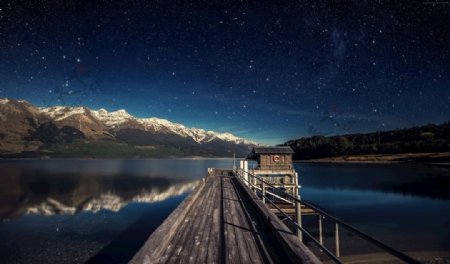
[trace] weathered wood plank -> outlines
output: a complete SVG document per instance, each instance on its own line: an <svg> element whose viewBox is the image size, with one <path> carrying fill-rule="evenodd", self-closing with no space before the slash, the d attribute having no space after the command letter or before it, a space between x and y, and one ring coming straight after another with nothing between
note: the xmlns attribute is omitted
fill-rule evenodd
<svg viewBox="0 0 450 264"><path fill-rule="evenodd" d="M248 247L243 234L245 231L245 222L239 218L239 211L243 209L237 206L236 205L237 199L229 177L226 177L226 186L228 193L228 198L226 201L230 209L230 217L231 215L230 224L231 224L235 234L236 240L237 251L239 255L241 263L250 263L250 258L248 252Z"/></svg>
<svg viewBox="0 0 450 264"><path fill-rule="evenodd" d="M217 192L213 192L212 197L210 197L208 201L209 205L205 219L204 226L204 231L199 241L199 247L195 256L190 261L190 263L206 263L206 255L208 250L209 242L212 231L212 225L213 221L212 221L215 199L216 195L217 197ZM217 180L215 180L212 188L217 191Z"/></svg>
<svg viewBox="0 0 450 264"><path fill-rule="evenodd" d="M229 176L230 171L218 170L212 170L210 176L194 190L152 235L129 263L246 263L271 263L272 259L269 255L268 247L277 256L276 260L281 260L280 255L287 256L292 263L320 263L317 259L276 216L262 202L247 186L233 176ZM262 233L265 238L261 237Z"/></svg>
<svg viewBox="0 0 450 264"><path fill-rule="evenodd" d="M200 193L203 189L204 185L200 182L199 184L192 192L167 218L152 234L141 249L135 255L130 262L134 264L143 263L156 263L158 259L162 252L166 250L168 244L176 229L184 219L186 215L194 204L198 197Z"/></svg>
<svg viewBox="0 0 450 264"><path fill-rule="evenodd" d="M222 243L220 240L221 236L221 216L222 210L221 205L222 205L221 201L221 197L222 191L220 179L219 178L216 182L218 190L216 190L216 195L214 198L214 208L212 214L212 224L210 238L208 242L208 247L206 257L206 263L220 263L220 259L222 254L221 251L224 251Z"/></svg>
<svg viewBox="0 0 450 264"><path fill-rule="evenodd" d="M227 253L227 263L241 263L238 249L237 240L236 242L235 228L229 223L232 223L232 210L229 202L230 196L229 190L227 182L227 178L222 177L224 197L223 196L224 211L224 215L225 237Z"/></svg>
<svg viewBox="0 0 450 264"><path fill-rule="evenodd" d="M251 264L252 263L263 263L264 261L262 254L266 254L264 252L260 252L257 243L255 236L256 236L254 228L251 222L251 220L247 214L246 210L240 196L237 191L234 181L235 180L231 180L231 184L233 189L233 199L235 199L240 208L237 212L241 221L242 225L246 230L243 231L243 235L246 243Z"/></svg>
<svg viewBox="0 0 450 264"><path fill-rule="evenodd" d="M204 203L204 211L200 218L201 218L201 221L194 224L197 229L195 233L194 241L188 241L192 244L187 252L189 257L181 260L182 263L186 263L184 260L188 260L187 264L188 263L198 263L202 262L197 257L202 254L202 251L206 253L207 243L207 237L209 236L210 228L207 223L210 219L213 203L213 198L215 194L217 189L216 185L217 179L212 177L211 182L212 180L211 193L205 198L207 199Z"/></svg>
<svg viewBox="0 0 450 264"><path fill-rule="evenodd" d="M304 244L299 241L295 234L284 225L273 212L271 212L257 196L240 180L238 180L239 185L240 189L244 191L244 193L250 197L250 200L260 214L266 219L266 223L269 227L275 237L281 245L285 251L290 260L294 263L322 263Z"/></svg>
<svg viewBox="0 0 450 264"><path fill-rule="evenodd" d="M173 242L175 245L170 253L170 257L168 260L169 263L180 262L185 259L190 252L189 251L190 246L194 243L194 239L199 230L198 223L201 220L204 213L204 205L213 190L211 187L213 181L212 179L208 179L202 192L200 197L195 205L187 216L181 227L181 231L178 236L176 235L173 237L177 240Z"/></svg>

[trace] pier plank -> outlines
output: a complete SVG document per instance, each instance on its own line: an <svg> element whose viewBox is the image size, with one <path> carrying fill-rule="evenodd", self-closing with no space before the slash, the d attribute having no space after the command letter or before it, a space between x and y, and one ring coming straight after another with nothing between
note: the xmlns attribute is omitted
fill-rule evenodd
<svg viewBox="0 0 450 264"><path fill-rule="evenodd" d="M248 251L249 257L251 263L260 263L265 261L261 255L266 253L264 252L260 252L260 249L258 247L258 242L256 236L257 235L253 227L252 220L248 217L246 209L238 193L233 180L230 180L233 190L233 197L236 201L242 208L241 210L237 210L238 215L241 220L242 225L245 229L242 233L244 237Z"/></svg>
<svg viewBox="0 0 450 264"><path fill-rule="evenodd" d="M169 263L178 263L188 254L189 246L192 244L193 240L192 236L194 236L199 232L198 228L195 224L203 218L204 209L203 205L213 190L211 187L213 181L208 181L204 184L206 185L198 201L192 208L191 212L186 217L185 221L181 225L177 233L174 238L170 244L168 249L162 257L161 261L165 261L167 258Z"/></svg>
<svg viewBox="0 0 450 264"><path fill-rule="evenodd" d="M240 228L242 230L235 230L238 234L238 246L240 251L241 259L246 263L261 263L262 259L257 249L256 242L251 229L250 224L248 220L245 216L245 212L240 202L237 194L232 182L232 178L228 178L228 185L230 196L230 202L232 206L233 218L233 223L236 228Z"/></svg>
<svg viewBox="0 0 450 264"><path fill-rule="evenodd" d="M227 182L228 182L226 178L222 177L222 182L223 186L222 189L224 193L223 199L224 209L224 219L225 233L225 237L227 252L227 263L241 263L240 258L237 239L235 232L235 228L233 224L233 219L231 205L229 201L230 197L230 194Z"/></svg>
<svg viewBox="0 0 450 264"><path fill-rule="evenodd" d="M218 186L215 193L216 194L213 198L213 204L212 221L210 231L211 229L211 234L209 235L208 248L207 247L206 262L204 263L219 263L221 259L221 252L224 251L222 243L220 242L221 234L221 210L222 212L221 205L221 196L222 192L219 181L216 179L216 186Z"/></svg>
<svg viewBox="0 0 450 264"><path fill-rule="evenodd" d="M214 192L212 198L208 200L208 205L207 214L205 218L205 222L203 224L204 231L202 233L198 243L198 249L194 257L195 258L190 259L189 263L206 263L206 256L209 244L209 240L211 239L212 229L212 221L214 206L215 196L218 194ZM214 184L217 182L215 180ZM216 189L215 187L212 188Z"/></svg>
<svg viewBox="0 0 450 264"><path fill-rule="evenodd" d="M130 262L142 264L159 263L272 263L277 262L290 263L317 263L307 248L292 236L285 234L290 232L268 208L259 208L263 205L254 202L259 198L231 174L231 170L212 170L205 182L200 184L152 235ZM273 234L281 230L282 234ZM280 242L284 247L277 246ZM266 224L268 218L272 219Z"/></svg>
<svg viewBox="0 0 450 264"><path fill-rule="evenodd" d="M211 232L212 219L212 215L214 203L214 199L217 194L218 193L213 191L217 189L217 180L213 181L213 185L211 189L213 190L211 198L206 201L205 207L205 211L200 224L199 227L198 237L196 237L195 242L192 249L191 248L191 252L192 258L191 256L188 263L203 263L207 260L205 260L209 240Z"/></svg>
<svg viewBox="0 0 450 264"><path fill-rule="evenodd" d="M175 234L175 230L185 218L188 213L195 202L204 188L204 184L200 183L193 191L167 218L152 234L143 246L130 261L130 263L157 263L161 255L167 248L174 234Z"/></svg>

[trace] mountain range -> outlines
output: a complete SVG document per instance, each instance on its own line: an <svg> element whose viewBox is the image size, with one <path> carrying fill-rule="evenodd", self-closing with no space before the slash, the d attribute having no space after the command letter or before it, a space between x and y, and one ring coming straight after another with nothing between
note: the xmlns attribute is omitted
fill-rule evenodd
<svg viewBox="0 0 450 264"><path fill-rule="evenodd" d="M126 110L108 111L104 109L95 110L84 107L55 106L49 107L37 107L24 100L19 100L4 98L0 100L0 156L5 157L94 158L132 158L197 156L210 157L232 157L234 152L239 158L245 156L256 143L252 141L237 137L230 133L219 133L197 128L190 128L183 125L154 117L150 118L138 118L131 115Z"/></svg>

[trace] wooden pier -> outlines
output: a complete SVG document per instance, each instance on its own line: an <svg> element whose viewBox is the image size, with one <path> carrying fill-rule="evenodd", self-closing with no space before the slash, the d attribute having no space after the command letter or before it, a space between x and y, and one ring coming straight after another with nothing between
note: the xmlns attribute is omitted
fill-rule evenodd
<svg viewBox="0 0 450 264"><path fill-rule="evenodd" d="M300 199L299 177L292 164L292 150L288 147L255 147L247 159L257 160L257 166L249 167L248 160L241 160L239 167L233 166L233 169L208 169L208 177L204 178L196 188L155 231L129 263L149 264L154 263L319 263L330 260L336 263L342 263L340 241L340 228L368 242L397 259L407 263L420 263L414 259L327 213L310 203ZM334 239L333 252L325 245L323 237L323 222L325 218L334 224ZM302 226L302 218L307 216L317 217L317 238ZM308 248L303 242L304 236L309 241ZM310 249L312 244L314 253Z"/></svg>
<svg viewBox="0 0 450 264"><path fill-rule="evenodd" d="M206 179L195 189L151 236L129 263L278 263L322 263L297 237L255 194L250 188L235 176L232 170L211 169Z"/></svg>

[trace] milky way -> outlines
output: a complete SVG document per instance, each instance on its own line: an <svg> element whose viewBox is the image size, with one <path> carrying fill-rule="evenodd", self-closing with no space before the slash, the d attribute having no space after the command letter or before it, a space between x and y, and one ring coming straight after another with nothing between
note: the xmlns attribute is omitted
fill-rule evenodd
<svg viewBox="0 0 450 264"><path fill-rule="evenodd" d="M38 105L77 105L114 110L123 108L140 117L154 116L202 128L228 132L265 143L281 143L287 139L318 134L327 135L392 129L430 123L440 123L450 120L450 4L406 1L391 3L376 1L342 1L337 5L314 2L283 1L270 4L266 1L242 2L134 1L83 1L79 4L68 1L22 1L2 2L0 6L0 96L27 100Z"/></svg>

